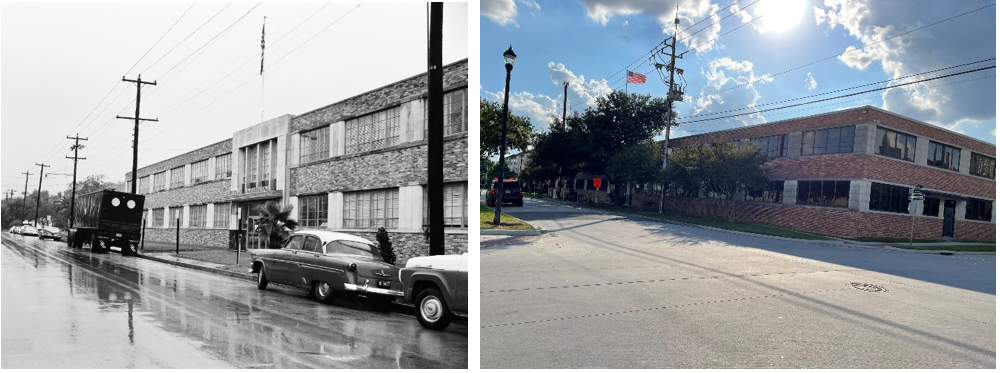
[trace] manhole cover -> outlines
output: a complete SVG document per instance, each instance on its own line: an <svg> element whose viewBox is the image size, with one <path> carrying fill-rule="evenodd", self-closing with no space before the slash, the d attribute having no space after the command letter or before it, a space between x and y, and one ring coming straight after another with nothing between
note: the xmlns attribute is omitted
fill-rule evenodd
<svg viewBox="0 0 1000 373"><path fill-rule="evenodd" d="M853 288L859 290L869 292L887 292L887 289L883 287L877 285L864 283L850 283L849 285Z"/></svg>

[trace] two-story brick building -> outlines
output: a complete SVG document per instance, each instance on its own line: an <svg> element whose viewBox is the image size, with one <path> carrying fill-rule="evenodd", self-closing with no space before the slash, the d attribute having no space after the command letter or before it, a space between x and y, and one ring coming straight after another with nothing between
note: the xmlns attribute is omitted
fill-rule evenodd
<svg viewBox="0 0 1000 373"><path fill-rule="evenodd" d="M769 155L773 182L768 190L746 192L737 208L737 220L843 237L909 237L915 211L915 237L929 239L952 238L962 240L995 240L996 145L870 106L834 112L672 139L671 148L708 143L720 139L739 142L758 142ZM706 198L693 201L687 211L704 215L715 214L713 200ZM908 196L914 185L922 185L926 198L911 205ZM680 210L680 201L669 197L666 204L669 209ZM644 199L633 199L633 205L643 204Z"/></svg>
<svg viewBox="0 0 1000 373"><path fill-rule="evenodd" d="M248 217L257 216L255 208L270 200L294 206L292 215L302 227L342 231L374 239L374 233L382 226L388 230L398 257L403 260L412 256L428 254L423 232L426 223L427 147L427 74L420 74L297 116L285 115L236 131L231 138L139 169L137 192L146 195L146 240L172 243L178 221L181 229L181 243L234 248L239 218L245 231ZM468 59L444 66L444 150L446 249L448 253L463 253L468 247ZM254 229L252 218L249 222L251 235Z"/></svg>

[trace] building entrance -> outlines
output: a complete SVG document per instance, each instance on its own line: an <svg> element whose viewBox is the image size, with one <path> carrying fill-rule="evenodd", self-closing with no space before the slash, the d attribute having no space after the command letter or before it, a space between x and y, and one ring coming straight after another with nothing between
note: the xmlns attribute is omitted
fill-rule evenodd
<svg viewBox="0 0 1000 373"><path fill-rule="evenodd" d="M944 205L944 217L942 237L954 237L954 217L955 213L956 201L954 200L945 200Z"/></svg>

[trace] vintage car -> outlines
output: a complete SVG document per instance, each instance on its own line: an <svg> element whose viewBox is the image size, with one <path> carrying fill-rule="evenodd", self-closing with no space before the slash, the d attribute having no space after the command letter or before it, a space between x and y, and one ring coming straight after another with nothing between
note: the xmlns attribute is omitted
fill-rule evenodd
<svg viewBox="0 0 1000 373"><path fill-rule="evenodd" d="M461 255L444 255L412 258L408 260L405 267L401 269L399 277L404 289L404 302L414 302L414 312L419 322L426 328L436 330L441 330L445 328L451 323L453 314L467 318L468 304L468 252Z"/></svg>
<svg viewBox="0 0 1000 373"><path fill-rule="evenodd" d="M61 232L59 228L55 227L43 227L38 229L38 237L43 240L46 238L50 238L54 240L58 241L62 240L63 232Z"/></svg>
<svg viewBox="0 0 1000 373"><path fill-rule="evenodd" d="M399 268L384 261L375 244L366 239L343 233L315 230L296 231L282 248L274 249L251 249L252 266L249 273L257 273L257 288L264 290L271 282L309 289L309 296L326 303L332 302L338 293L352 293L364 295L384 305L403 295L402 286L398 280Z"/></svg>

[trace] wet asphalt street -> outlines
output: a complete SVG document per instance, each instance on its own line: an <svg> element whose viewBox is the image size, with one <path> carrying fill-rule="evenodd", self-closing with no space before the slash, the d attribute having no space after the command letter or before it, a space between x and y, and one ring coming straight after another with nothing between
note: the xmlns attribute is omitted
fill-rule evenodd
<svg viewBox="0 0 1000 373"><path fill-rule="evenodd" d="M457 321L442 332L423 329L412 315L376 311L359 299L339 299L330 306L305 298L306 291L274 285L262 292L251 282L116 254L92 254L86 250L70 250L62 243L2 233L2 283L1 368L464 368L468 366L468 328L466 321Z"/></svg>
<svg viewBox="0 0 1000 373"><path fill-rule="evenodd" d="M481 248L481 367L486 368L996 368L996 255L947 256L842 247L758 237L664 223L536 199L525 199L524 207L504 207L504 211L547 231L536 239L489 245ZM852 287L851 283L876 285L885 292L868 292Z"/></svg>

